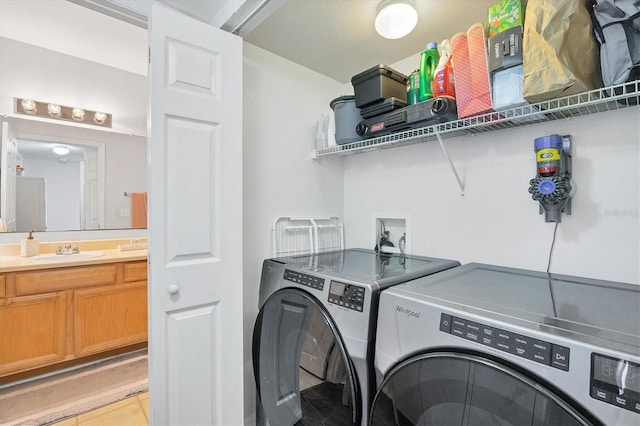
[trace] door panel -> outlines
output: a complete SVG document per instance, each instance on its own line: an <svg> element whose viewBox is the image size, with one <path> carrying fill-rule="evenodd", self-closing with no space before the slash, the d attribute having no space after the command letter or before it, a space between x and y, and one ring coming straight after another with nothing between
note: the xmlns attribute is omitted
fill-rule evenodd
<svg viewBox="0 0 640 426"><path fill-rule="evenodd" d="M273 294L265 303L258 317L254 331L254 370L258 395L258 424L283 426L320 424L351 425L358 423L359 414L357 381L339 333L326 311L313 297L301 291L286 289Z"/></svg>
<svg viewBox="0 0 640 426"><path fill-rule="evenodd" d="M149 168L149 298L150 398L151 424L244 424L243 390L242 229L242 122L242 39L153 3L149 23L150 45L150 93Z"/></svg>
<svg viewBox="0 0 640 426"><path fill-rule="evenodd" d="M16 232L16 213L15 209L16 201L16 171L18 150L17 149L17 142L7 121L2 123L2 135L0 149L0 219L4 221L4 226L7 232Z"/></svg>
<svg viewBox="0 0 640 426"><path fill-rule="evenodd" d="M104 176L105 172L104 155L104 146L101 145L97 151L85 151L84 156L84 229L88 230L95 229L104 229Z"/></svg>
<svg viewBox="0 0 640 426"><path fill-rule="evenodd" d="M573 406L539 383L508 367L477 355L449 353L432 353L415 357L402 363L388 374L375 397L370 416L372 425L502 425L590 425L588 419Z"/></svg>

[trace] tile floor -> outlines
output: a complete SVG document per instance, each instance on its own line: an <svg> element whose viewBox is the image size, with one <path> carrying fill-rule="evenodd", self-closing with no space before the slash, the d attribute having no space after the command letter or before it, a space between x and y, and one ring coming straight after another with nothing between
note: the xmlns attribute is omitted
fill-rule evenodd
<svg viewBox="0 0 640 426"><path fill-rule="evenodd" d="M107 406L55 423L55 426L111 426L115 425L122 426L146 426L149 424L148 391L133 397L128 398Z"/></svg>
<svg viewBox="0 0 640 426"><path fill-rule="evenodd" d="M136 396L122 400L113 404L70 418L61 421L54 424L56 426L149 426L148 392L144 392ZM301 374L301 389L313 386L323 381L300 368Z"/></svg>

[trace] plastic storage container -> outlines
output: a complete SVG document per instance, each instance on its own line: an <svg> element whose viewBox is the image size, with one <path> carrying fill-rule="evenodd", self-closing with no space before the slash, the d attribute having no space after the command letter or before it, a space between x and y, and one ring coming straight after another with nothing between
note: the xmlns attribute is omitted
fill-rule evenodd
<svg viewBox="0 0 640 426"><path fill-rule="evenodd" d="M369 118L384 114L392 111L396 109L402 108L407 106L407 102L393 97L380 102L376 103L369 106L360 110L362 118Z"/></svg>
<svg viewBox="0 0 640 426"><path fill-rule="evenodd" d="M331 101L330 106L334 112L335 122L335 138L337 144L345 144L359 140L363 139L356 131L356 127L361 120L360 109L356 107L355 96L341 96Z"/></svg>
<svg viewBox="0 0 640 426"><path fill-rule="evenodd" d="M354 88L356 107L361 108L365 107L392 97L398 98L406 103L407 97L407 89L408 77L401 73L385 65L380 64L352 77L351 81Z"/></svg>

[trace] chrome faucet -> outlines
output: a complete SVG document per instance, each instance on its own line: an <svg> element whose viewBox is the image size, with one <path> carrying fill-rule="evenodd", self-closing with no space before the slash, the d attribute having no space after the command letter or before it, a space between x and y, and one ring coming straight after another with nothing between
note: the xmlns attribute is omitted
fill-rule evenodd
<svg viewBox="0 0 640 426"><path fill-rule="evenodd" d="M80 252L78 246L78 245L73 246L69 243L68 243L64 245L64 247L60 246L59 245L56 251L56 255L75 254L76 254Z"/></svg>

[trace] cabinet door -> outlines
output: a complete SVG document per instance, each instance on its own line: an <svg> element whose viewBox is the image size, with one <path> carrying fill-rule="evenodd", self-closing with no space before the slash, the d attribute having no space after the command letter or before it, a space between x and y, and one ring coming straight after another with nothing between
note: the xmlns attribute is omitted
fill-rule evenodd
<svg viewBox="0 0 640 426"><path fill-rule="evenodd" d="M134 283L96 287L74 291L74 352L76 356L82 356L141 342L147 341L147 287L146 282L138 282Z"/></svg>
<svg viewBox="0 0 640 426"><path fill-rule="evenodd" d="M14 373L55 363L64 360L66 343L65 325L66 321L66 297L64 292L37 295L11 298L0 300L0 376Z"/></svg>

